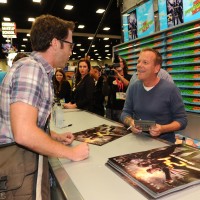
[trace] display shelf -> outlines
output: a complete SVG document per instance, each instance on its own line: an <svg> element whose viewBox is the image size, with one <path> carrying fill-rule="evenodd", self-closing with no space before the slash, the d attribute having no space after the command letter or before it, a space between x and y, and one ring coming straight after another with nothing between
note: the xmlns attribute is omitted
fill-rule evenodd
<svg viewBox="0 0 200 200"><path fill-rule="evenodd" d="M171 28L158 33L155 33L145 37L136 39L116 46L112 50L119 55L127 61L129 71L130 75L133 71L136 71L137 60L141 49L148 47L156 49L161 53L163 58L163 62L162 67L168 71L172 77L176 85L180 88L182 96L183 96L185 105L185 109L190 112L200 113L200 102L196 100L200 99L200 24L199 20L197 20L192 22L180 25L181 26Z"/></svg>

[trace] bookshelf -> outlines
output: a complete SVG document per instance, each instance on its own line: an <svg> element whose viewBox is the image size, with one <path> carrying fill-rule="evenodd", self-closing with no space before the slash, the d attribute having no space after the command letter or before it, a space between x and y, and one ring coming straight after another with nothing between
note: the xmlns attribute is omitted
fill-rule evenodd
<svg viewBox="0 0 200 200"><path fill-rule="evenodd" d="M134 40L113 47L113 52L117 53L123 58L127 61L129 71L130 75L136 71L136 65L140 50L147 47L153 48L158 50L162 54L163 60L162 68L168 71L172 77L175 83L180 90L182 95L185 106L186 111L193 113L200 113L200 21L196 20L189 23L184 24L159 32L150 35L142 38L138 38Z"/></svg>

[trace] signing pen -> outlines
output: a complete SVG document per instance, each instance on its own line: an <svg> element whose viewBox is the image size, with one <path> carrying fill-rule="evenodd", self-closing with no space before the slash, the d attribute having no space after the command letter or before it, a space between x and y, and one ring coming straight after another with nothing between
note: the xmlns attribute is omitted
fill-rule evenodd
<svg viewBox="0 0 200 200"><path fill-rule="evenodd" d="M73 125L71 124L68 125L61 128L64 128L69 127Z"/></svg>
<svg viewBox="0 0 200 200"><path fill-rule="evenodd" d="M127 130L130 130L132 127L132 125L128 127Z"/></svg>

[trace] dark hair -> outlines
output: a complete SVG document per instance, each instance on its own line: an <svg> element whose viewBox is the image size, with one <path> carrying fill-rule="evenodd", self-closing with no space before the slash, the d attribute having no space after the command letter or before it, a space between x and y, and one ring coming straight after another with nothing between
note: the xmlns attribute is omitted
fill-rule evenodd
<svg viewBox="0 0 200 200"><path fill-rule="evenodd" d="M100 73L102 70L102 68L98 65L94 66L92 66L93 69L97 69Z"/></svg>
<svg viewBox="0 0 200 200"><path fill-rule="evenodd" d="M57 69L55 72L55 74L53 78L54 91L56 95L57 94L60 92L62 83L65 81L66 81L66 77L64 71L61 69ZM60 72L63 76L63 78L61 82L59 83L56 78L57 71L58 72Z"/></svg>
<svg viewBox="0 0 200 200"><path fill-rule="evenodd" d="M38 17L37 17L35 21L33 22L30 34L32 36L30 36L32 48L33 51L39 51L43 52L47 50L48 49L50 45L52 40L55 38L59 40L62 40L68 37L68 31L71 30L73 31L74 27L74 22L68 21L66 21L51 15L42 15Z"/></svg>
<svg viewBox="0 0 200 200"><path fill-rule="evenodd" d="M155 49L149 48L145 48L143 49L142 49L140 53L142 52L149 51L154 53L156 57L155 62L155 64L161 65L159 66L162 67L162 57L160 53Z"/></svg>
<svg viewBox="0 0 200 200"><path fill-rule="evenodd" d="M87 64L88 68L88 73L90 71L91 67L90 61L88 59L84 58L83 58L79 60L78 65L76 72L76 80L75 85L76 85L80 82L81 78L81 75L79 69L79 65L81 62L85 62Z"/></svg>
<svg viewBox="0 0 200 200"><path fill-rule="evenodd" d="M124 66L123 69L123 73L126 75L128 72L128 67L125 59L123 59L120 55L119 57L122 61Z"/></svg>
<svg viewBox="0 0 200 200"><path fill-rule="evenodd" d="M28 57L28 55L26 53L21 52L17 53L17 54L14 58L12 62L13 63L20 59L24 57Z"/></svg>

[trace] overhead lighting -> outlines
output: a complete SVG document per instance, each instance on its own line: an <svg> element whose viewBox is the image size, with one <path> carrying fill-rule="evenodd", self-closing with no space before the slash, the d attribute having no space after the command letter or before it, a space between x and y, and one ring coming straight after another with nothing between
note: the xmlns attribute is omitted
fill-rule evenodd
<svg viewBox="0 0 200 200"><path fill-rule="evenodd" d="M6 21L11 21L11 19L7 17L4 17L3 20Z"/></svg>
<svg viewBox="0 0 200 200"><path fill-rule="evenodd" d="M94 38L92 37L88 37L89 40L92 40Z"/></svg>
<svg viewBox="0 0 200 200"><path fill-rule="evenodd" d="M109 56L112 54L107 54Z"/></svg>
<svg viewBox="0 0 200 200"><path fill-rule="evenodd" d="M72 10L73 6L71 5L67 5L63 8L67 10Z"/></svg>
<svg viewBox="0 0 200 200"><path fill-rule="evenodd" d="M102 40L109 40L109 38L105 38Z"/></svg>
<svg viewBox="0 0 200 200"><path fill-rule="evenodd" d="M26 45L21 45L21 47L26 47Z"/></svg>
<svg viewBox="0 0 200 200"><path fill-rule="evenodd" d="M110 47L110 45L105 45L105 47Z"/></svg>
<svg viewBox="0 0 200 200"><path fill-rule="evenodd" d="M95 46L96 45L92 45L93 49Z"/></svg>
<svg viewBox="0 0 200 200"><path fill-rule="evenodd" d="M30 34L26 34L27 37L30 37Z"/></svg>
<svg viewBox="0 0 200 200"><path fill-rule="evenodd" d="M105 27L102 29L106 31L110 30L110 27Z"/></svg>
<svg viewBox="0 0 200 200"><path fill-rule="evenodd" d="M24 49L19 50L22 52L24 52Z"/></svg>
<svg viewBox="0 0 200 200"><path fill-rule="evenodd" d="M28 39L27 38L23 38L23 41L28 41Z"/></svg>
<svg viewBox="0 0 200 200"><path fill-rule="evenodd" d="M109 50L105 50L105 52L109 52Z"/></svg>
<svg viewBox="0 0 200 200"><path fill-rule="evenodd" d="M90 60L94 60L92 57Z"/></svg>
<svg viewBox="0 0 200 200"><path fill-rule="evenodd" d="M110 57L105 57L106 59L110 59Z"/></svg>
<svg viewBox="0 0 200 200"><path fill-rule="evenodd" d="M99 55L99 53L97 53L94 55Z"/></svg>
<svg viewBox="0 0 200 200"><path fill-rule="evenodd" d="M94 52L95 52L99 51L95 49Z"/></svg>
<svg viewBox="0 0 200 200"><path fill-rule="evenodd" d="M86 26L82 25L79 25L78 28L80 29L82 29Z"/></svg>
<svg viewBox="0 0 200 200"><path fill-rule="evenodd" d="M8 39L5 41L8 43L12 42Z"/></svg>
<svg viewBox="0 0 200 200"><path fill-rule="evenodd" d="M32 22L35 21L35 18L28 18L28 21Z"/></svg>
<svg viewBox="0 0 200 200"><path fill-rule="evenodd" d="M7 3L7 0L0 0L0 3Z"/></svg>
<svg viewBox="0 0 200 200"><path fill-rule="evenodd" d="M85 49L80 49L80 51L85 51Z"/></svg>
<svg viewBox="0 0 200 200"><path fill-rule="evenodd" d="M76 46L81 46L81 44L76 44Z"/></svg>
<svg viewBox="0 0 200 200"><path fill-rule="evenodd" d="M42 0L33 0L33 2L38 3L42 2L40 1Z"/></svg>
<svg viewBox="0 0 200 200"><path fill-rule="evenodd" d="M74 52L73 52L74 55L78 53Z"/></svg>
<svg viewBox="0 0 200 200"><path fill-rule="evenodd" d="M106 10L103 9L99 9L95 12L101 14L102 13Z"/></svg>

